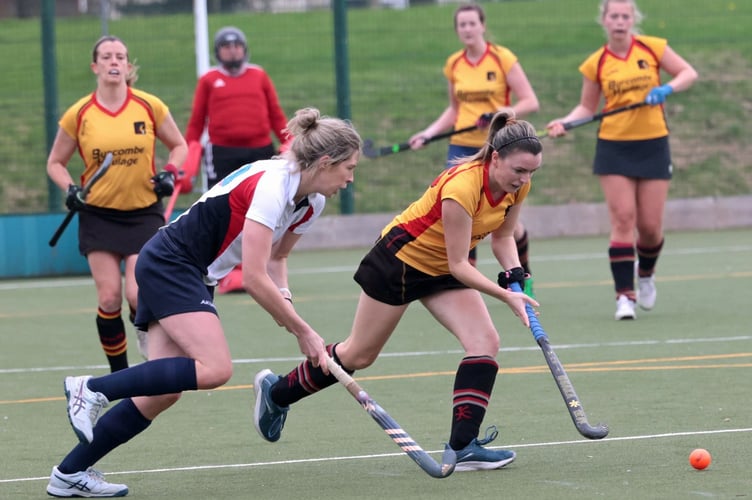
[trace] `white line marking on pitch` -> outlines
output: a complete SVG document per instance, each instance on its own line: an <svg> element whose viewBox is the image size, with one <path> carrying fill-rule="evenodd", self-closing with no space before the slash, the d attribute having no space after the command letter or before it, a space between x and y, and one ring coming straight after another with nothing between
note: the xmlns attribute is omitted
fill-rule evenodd
<svg viewBox="0 0 752 500"><path fill-rule="evenodd" d="M715 343L748 341L752 340L752 336L736 336L732 337L726 337L687 339L648 340L574 344L556 344L556 351L566 350L634 346L644 345L708 343ZM62 371L71 372L105 369L109 369L109 365L85 365L83 366L62 366L42 367L12 368L0 369L0 375L6 374L52 372ZM461 354L463 350L456 350L427 351L380 353L379 358L390 358L436 356ZM241 358L232 360L234 364L267 364L275 362L301 362L300 356L290 357ZM539 351L539 346L533 346L500 348L501 352Z"/></svg>
<svg viewBox="0 0 752 500"><path fill-rule="evenodd" d="M116 472L107 472L107 476L136 474L174 472L263 467L266 466L345 461L362 460L405 456L403 452L332 457L325 457L231 464L204 465L136 470ZM547 447L569 445L591 444L601 446L605 443L627 441L633 441L653 439L661 439L691 436L742 433L752 432L752 428L738 428L736 429L723 429L703 431L691 431L645 435L616 437L594 441L585 439L521 444L507 444L500 446L493 446L488 448L524 448ZM0 479L0 484L7 483L48 480L49 476ZM441 454L443 450L427 451L432 454Z"/></svg>

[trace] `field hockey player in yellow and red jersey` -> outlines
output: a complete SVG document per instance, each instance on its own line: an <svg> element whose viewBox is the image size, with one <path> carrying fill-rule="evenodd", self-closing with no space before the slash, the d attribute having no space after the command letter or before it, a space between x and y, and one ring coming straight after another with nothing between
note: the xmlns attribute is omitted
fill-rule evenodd
<svg viewBox="0 0 752 500"><path fill-rule="evenodd" d="M79 250L87 259L96 288L98 300L96 322L99 339L112 371L128 368L126 332L121 312L123 297L123 278L120 265L124 267L125 297L133 319L137 305L137 287L134 272L137 255L142 246L164 223L162 197L171 195L178 172L187 154L187 145L167 106L158 98L131 86L136 78L135 68L130 62L126 45L116 36L104 36L94 44L91 69L96 76L96 89L73 104L63 115L47 161L47 173L53 182L67 192L66 206L79 214ZM112 166L94 186L83 202L81 188L97 170L108 152L113 154ZM76 151L81 155L85 167L79 183L74 181L68 169L68 164ZM157 138L169 149L169 155L163 171L157 172L155 147ZM140 337L139 346L145 356L145 337Z"/></svg>
<svg viewBox="0 0 752 500"><path fill-rule="evenodd" d="M557 137L566 133L563 123L593 115L604 97L604 111L643 102L647 105L633 110L604 117L599 128L593 170L599 178L609 213L611 227L608 253L616 297L615 320L636 319L635 302L645 311L654 308L657 295L654 277L656 264L664 244L663 215L673 169L669 145L669 132L663 103L670 94L688 89L698 77L693 67L673 50L665 39L637 34L636 28L642 16L633 0L602 0L600 6L600 21L607 35L607 43L588 57L579 68L583 76L580 102L568 115L547 124L548 136ZM672 77L666 84L661 81L661 71ZM635 268L638 276L638 291L635 290Z"/></svg>
<svg viewBox="0 0 752 500"><path fill-rule="evenodd" d="M439 323L457 338L465 352L455 375L449 445L457 454L457 471L498 469L512 462L516 456L513 451L483 447L499 434L494 426L489 427L484 438L478 437L499 368L496 358L500 344L499 335L482 295L505 302L524 325L529 326L526 305L539 306L533 298L507 289L510 282L523 283L525 274L520 265L513 232L523 202L529 192L531 177L542 165L542 146L531 123L513 119L513 112L508 109L495 115L490 124L485 146L475 155L441 173L420 198L398 215L382 230L379 240L361 262L354 277L362 289L350 335L345 341L327 346L332 358L350 373L370 366L376 359L411 303L419 301ZM255 427L263 438L273 442L279 439L290 405L335 383L338 379L306 360L284 376L279 377L267 369L257 373L254 384L257 398L254 413ZM498 283L486 278L469 260L469 250L490 234L493 255L503 269Z"/></svg>

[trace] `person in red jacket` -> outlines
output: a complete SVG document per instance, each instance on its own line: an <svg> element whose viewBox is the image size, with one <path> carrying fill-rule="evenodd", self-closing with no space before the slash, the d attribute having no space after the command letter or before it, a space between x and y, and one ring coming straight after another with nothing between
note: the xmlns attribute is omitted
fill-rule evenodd
<svg viewBox="0 0 752 500"><path fill-rule="evenodd" d="M218 66L211 69L199 78L194 95L192 110L186 132L186 142L200 141L204 130L208 129L208 143L205 147L204 157L208 184L210 188L230 173L246 164L271 158L276 152L272 135L276 136L282 146L289 139L284 130L288 121L280 105L276 91L271 79L261 66L249 63L246 37L240 29L231 26L221 28L214 36L214 51ZM224 278L217 289L219 293L242 291L242 275L239 267Z"/></svg>
<svg viewBox="0 0 752 500"><path fill-rule="evenodd" d="M205 158L209 188L240 166L273 156L276 152L272 137L273 133L282 145L288 138L284 131L287 121L286 116L280 105L276 91L271 79L262 67L247 62L248 54L246 37L240 29L233 27L224 27L217 32L214 39L214 51L218 66L211 69L199 78L194 95L192 111L187 127L186 142L199 141L206 127L208 131L208 143L205 149Z"/></svg>

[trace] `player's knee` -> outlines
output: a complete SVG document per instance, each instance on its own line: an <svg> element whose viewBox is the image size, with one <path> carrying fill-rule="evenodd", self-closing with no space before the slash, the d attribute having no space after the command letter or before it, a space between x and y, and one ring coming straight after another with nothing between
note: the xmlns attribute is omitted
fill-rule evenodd
<svg viewBox="0 0 752 500"><path fill-rule="evenodd" d="M213 389L222 386L230 380L233 374L232 363L231 362L214 365L198 372L197 374L198 388L201 389Z"/></svg>
<svg viewBox="0 0 752 500"><path fill-rule="evenodd" d="M354 357L349 357L345 360L341 360L343 367L349 370L355 371L364 369L368 367L374 363L379 353L373 355L365 353L355 355Z"/></svg>

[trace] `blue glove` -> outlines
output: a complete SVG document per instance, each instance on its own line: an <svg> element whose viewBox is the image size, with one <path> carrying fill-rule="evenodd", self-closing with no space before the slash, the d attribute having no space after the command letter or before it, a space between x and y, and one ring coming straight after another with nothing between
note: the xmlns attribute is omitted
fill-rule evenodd
<svg viewBox="0 0 752 500"><path fill-rule="evenodd" d="M673 89L670 85L666 84L664 85L655 87L651 89L645 100L646 103L650 105L656 105L664 103L666 99L669 95L673 93Z"/></svg>

